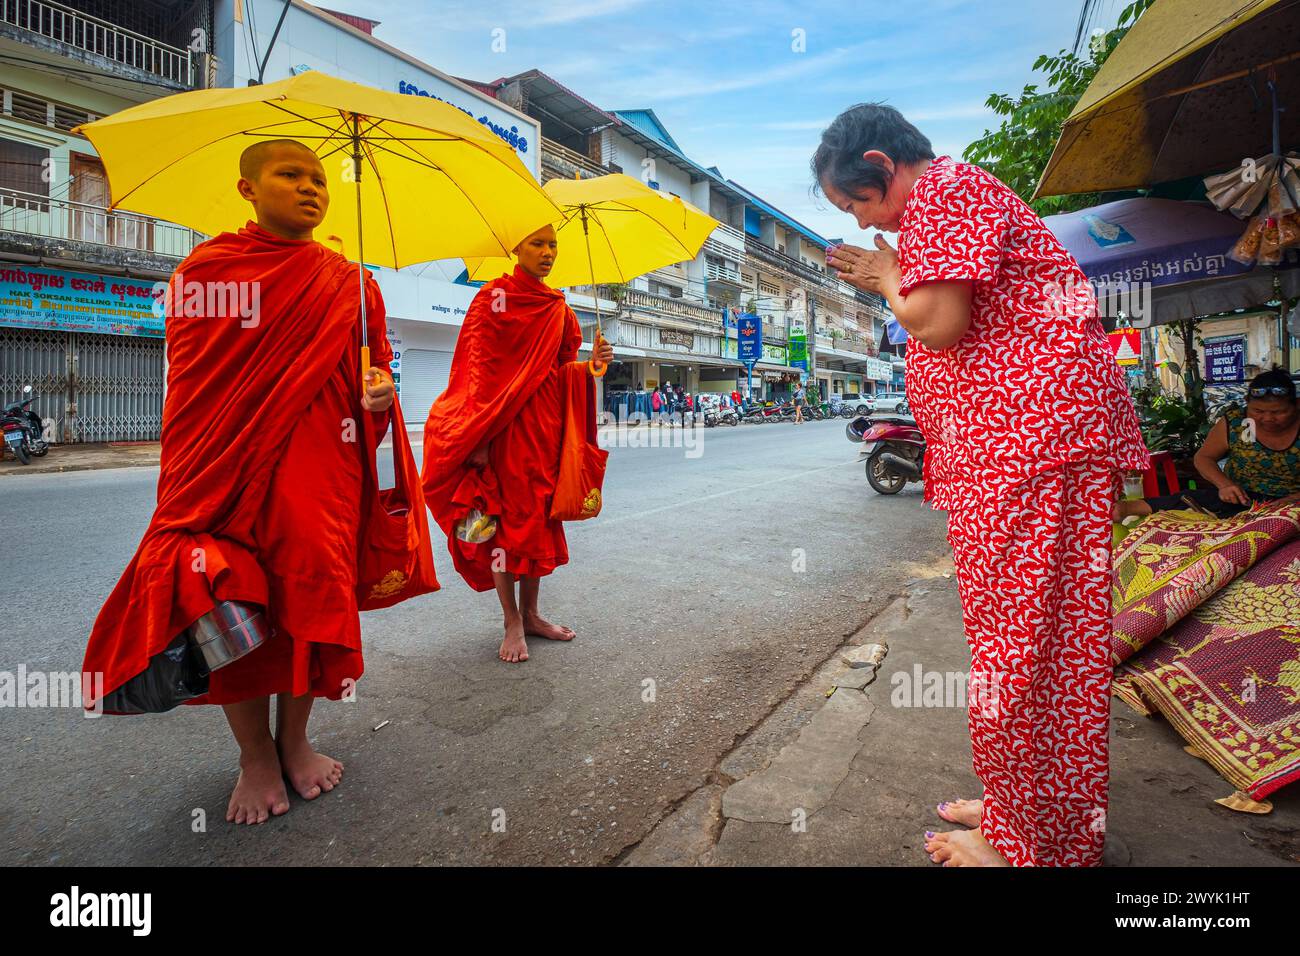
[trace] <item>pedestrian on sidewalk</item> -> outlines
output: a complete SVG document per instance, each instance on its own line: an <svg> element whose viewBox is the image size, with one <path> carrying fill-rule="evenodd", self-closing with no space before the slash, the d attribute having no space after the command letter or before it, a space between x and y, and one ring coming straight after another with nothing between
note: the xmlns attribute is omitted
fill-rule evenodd
<svg viewBox="0 0 1300 956"><path fill-rule="evenodd" d="M661 428L663 423L662 417L663 399L659 389L655 388L651 393L652 420Z"/></svg>
<svg viewBox="0 0 1300 956"><path fill-rule="evenodd" d="M1109 350L1091 286L1072 256L1014 191L977 166L934 155L929 140L892 107L863 103L840 114L824 132L811 164L816 183L836 207L855 217L860 228L899 233L897 252L878 234L872 251L849 245L828 247L827 262L840 280L885 297L909 338L906 377L909 403L928 444L924 462L925 494L934 507L947 511L971 663L969 722L975 771L984 785L983 800L939 804L940 817L973 828L927 835L926 852L943 865L1093 866L1101 863L1107 802L1111 610L1111 512L1122 470L1147 468L1149 460L1121 372Z"/></svg>
<svg viewBox="0 0 1300 956"><path fill-rule="evenodd" d="M802 411L805 401L806 392L802 384L796 387L794 394L795 415L794 422L797 424L803 422Z"/></svg>

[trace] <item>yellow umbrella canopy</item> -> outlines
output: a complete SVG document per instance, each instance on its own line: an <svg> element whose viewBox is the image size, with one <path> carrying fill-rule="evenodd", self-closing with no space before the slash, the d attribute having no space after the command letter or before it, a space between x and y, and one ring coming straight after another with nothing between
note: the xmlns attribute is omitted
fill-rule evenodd
<svg viewBox="0 0 1300 956"><path fill-rule="evenodd" d="M1300 0L1157 0L1137 21L1106 60L1068 118L1034 197L1140 187L1215 172L1240 164L1244 159L1273 151L1273 92L1281 106L1279 131L1283 150L1294 147L1300 131Z"/></svg>
<svg viewBox="0 0 1300 956"><path fill-rule="evenodd" d="M717 227L719 222L680 198L658 192L626 174L613 174L587 179L552 179L542 188L563 213L555 219L559 251L547 282L557 288L600 283L620 283L665 266L695 258L705 240ZM467 257L466 264L472 280L492 279L513 269L514 261L510 256Z"/></svg>
<svg viewBox="0 0 1300 956"><path fill-rule="evenodd" d="M525 236L558 217L559 212L507 143L458 109L429 98L390 93L311 71L279 82L237 89L210 89L177 94L124 110L77 129L92 141L106 167L113 207L177 222L210 235L237 228L250 217L251 207L236 192L239 155L258 140L293 138L312 148L323 161L332 201L316 238L340 237L345 255L388 267L470 255L503 255ZM360 174L354 173L354 152L360 156Z"/></svg>

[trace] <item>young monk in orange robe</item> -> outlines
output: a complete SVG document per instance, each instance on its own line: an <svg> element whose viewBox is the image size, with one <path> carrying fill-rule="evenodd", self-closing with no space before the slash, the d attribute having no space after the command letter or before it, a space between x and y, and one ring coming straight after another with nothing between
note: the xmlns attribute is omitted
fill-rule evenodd
<svg viewBox="0 0 1300 956"><path fill-rule="evenodd" d="M503 610L505 635L498 654L501 660L513 663L527 660L526 634L566 642L575 636L572 629L545 621L538 609L540 579L569 560L562 522L548 518L548 507L558 479L564 403L558 377L561 365L576 362L582 333L561 292L544 284L559 251L554 228L548 225L527 237L513 250L519 262L513 273L487 283L474 297L458 338L448 386L432 407L425 429L423 481L427 505L445 533L456 570L476 592L495 588ZM499 519L497 533L485 543L471 544L458 539L454 527L477 502ZM596 343L592 358L605 364L613 358L612 346L602 339Z"/></svg>
<svg viewBox="0 0 1300 956"><path fill-rule="evenodd" d="M241 157L238 190L253 206L257 221L198 245L171 279L166 327L168 367L157 508L138 551L98 617L86 652L85 673L103 672L105 710L121 705L123 694L160 671L168 644L220 601L240 601L265 609L270 637L246 655L211 673L207 693L184 702L222 704L240 750L240 775L228 806L227 821L258 824L289 809L285 778L308 801L336 787L343 764L313 750L305 733L314 697L341 698L363 672L355 589L362 502L368 476L365 460L385 430L394 393L382 300L372 277L366 283L369 337L375 360L362 383L358 378L360 292L356 265L312 239L329 206L325 169L310 148L289 139L251 145ZM372 441L362 441L361 415L373 415ZM270 696L278 696L275 732L269 726Z"/></svg>

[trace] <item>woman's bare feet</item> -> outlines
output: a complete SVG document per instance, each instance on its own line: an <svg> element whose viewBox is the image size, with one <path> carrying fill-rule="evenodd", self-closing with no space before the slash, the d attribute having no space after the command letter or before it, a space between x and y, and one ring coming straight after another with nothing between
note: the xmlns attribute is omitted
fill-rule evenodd
<svg viewBox="0 0 1300 956"><path fill-rule="evenodd" d="M525 637L525 627L522 619L517 619L513 621L507 621L505 628L505 636L499 650L499 657L503 662L516 663L529 660Z"/></svg>
<svg viewBox="0 0 1300 956"><path fill-rule="evenodd" d="M239 776L228 805L226 820L238 824L261 824L272 815L280 815L288 811L289 805L280 763L274 743L268 734L265 746L241 750Z"/></svg>
<svg viewBox="0 0 1300 956"><path fill-rule="evenodd" d="M925 848L932 862L954 867L967 866L1008 866L1007 861L989 844L978 829L952 831L941 833L926 832Z"/></svg>
<svg viewBox="0 0 1300 956"><path fill-rule="evenodd" d="M572 640L576 635L572 629L566 626L552 624L544 619L539 615L526 615L524 619L524 629L527 634L551 640L566 641Z"/></svg>
<svg viewBox="0 0 1300 956"><path fill-rule="evenodd" d="M978 828L981 820L982 806L982 800L974 800L960 799L939 804L937 808L938 815L947 821L973 828Z"/></svg>
<svg viewBox="0 0 1300 956"><path fill-rule="evenodd" d="M311 800L333 789L340 783L344 768L341 762L315 751L305 739L293 744L277 743L280 753L280 760L283 772L295 790L303 799Z"/></svg>

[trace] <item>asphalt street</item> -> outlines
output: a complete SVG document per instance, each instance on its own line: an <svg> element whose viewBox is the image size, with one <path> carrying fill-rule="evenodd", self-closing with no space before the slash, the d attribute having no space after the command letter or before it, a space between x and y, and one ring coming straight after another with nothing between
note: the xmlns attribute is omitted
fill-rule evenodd
<svg viewBox="0 0 1300 956"><path fill-rule="evenodd" d="M624 855L685 796L708 781L719 760L913 577L946 555L943 516L926 508L917 485L890 499L872 493L840 421L700 430L698 447L612 447L602 516L567 527L571 562L542 583L542 612L579 634L570 645L530 639L530 661L511 666L496 659L502 623L494 594L475 594L454 573L442 539L434 543L442 591L363 618L366 670L353 703L320 701L311 722L316 747L346 764L342 786L310 803L293 797L291 811L259 827L236 827L223 820L238 755L219 708L185 706L165 715L86 719L74 708L0 708L0 757L9 774L0 792L0 864L422 864L608 863ZM138 543L152 508L157 468L124 468L0 479L7 542L2 563L6 592L0 671L79 671L89 626Z"/></svg>

